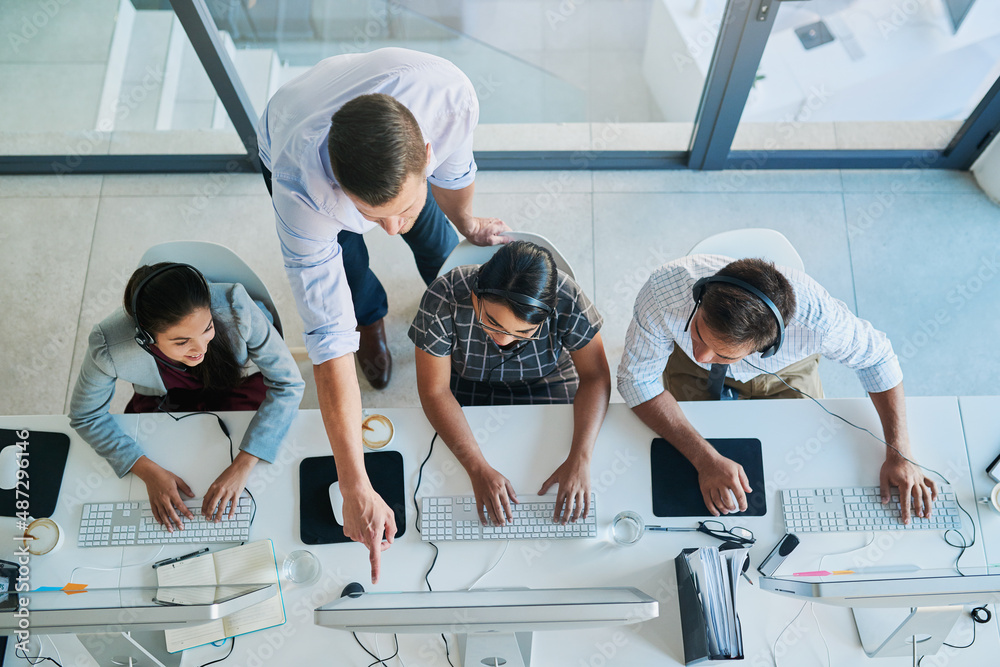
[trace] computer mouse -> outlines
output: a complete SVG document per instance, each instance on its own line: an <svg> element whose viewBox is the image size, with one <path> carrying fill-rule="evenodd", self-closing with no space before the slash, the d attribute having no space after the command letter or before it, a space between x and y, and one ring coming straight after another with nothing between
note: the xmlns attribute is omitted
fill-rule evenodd
<svg viewBox="0 0 1000 667"><path fill-rule="evenodd" d="M340 526L344 526L343 513L343 497L341 493L338 481L331 484L329 488L329 495L331 507L336 521Z"/></svg>
<svg viewBox="0 0 1000 667"><path fill-rule="evenodd" d="M17 483L17 472L19 468L17 457L18 446L13 445L9 445L0 450L0 488L7 490L14 489Z"/></svg>

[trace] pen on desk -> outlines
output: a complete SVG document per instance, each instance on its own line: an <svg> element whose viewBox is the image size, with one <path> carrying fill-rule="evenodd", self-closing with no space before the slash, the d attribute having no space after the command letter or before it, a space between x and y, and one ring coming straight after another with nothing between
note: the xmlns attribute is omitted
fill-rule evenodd
<svg viewBox="0 0 1000 667"><path fill-rule="evenodd" d="M206 547L199 550L178 557L165 559L157 562L152 565L153 570L158 568L158 567L183 561L208 552L210 548Z"/></svg>
<svg viewBox="0 0 1000 667"><path fill-rule="evenodd" d="M858 574L876 574L907 573L921 571L920 566L912 565L884 566L860 567L850 570L817 571L801 572L793 573L793 576L802 576L806 577L827 576Z"/></svg>
<svg viewBox="0 0 1000 667"><path fill-rule="evenodd" d="M698 528L688 527L667 527L656 525L646 525L644 529L649 531L670 532L696 532Z"/></svg>

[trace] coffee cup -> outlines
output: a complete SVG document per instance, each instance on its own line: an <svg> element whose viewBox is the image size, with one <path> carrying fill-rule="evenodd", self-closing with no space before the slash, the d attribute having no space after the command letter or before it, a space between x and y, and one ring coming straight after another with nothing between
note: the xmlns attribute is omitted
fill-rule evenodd
<svg viewBox="0 0 1000 667"><path fill-rule="evenodd" d="M373 450L379 450L391 443L394 435L394 428L390 419L384 415L380 414L366 414L362 422L362 438L364 446L368 449Z"/></svg>
<svg viewBox="0 0 1000 667"><path fill-rule="evenodd" d="M993 487L988 497L982 497L978 499L979 503L991 506L995 511L1000 512L1000 482Z"/></svg>
<svg viewBox="0 0 1000 667"><path fill-rule="evenodd" d="M50 518L40 518L34 520L27 526L21 539L29 553L35 556L41 556L56 551L64 543L64 535L57 523Z"/></svg>

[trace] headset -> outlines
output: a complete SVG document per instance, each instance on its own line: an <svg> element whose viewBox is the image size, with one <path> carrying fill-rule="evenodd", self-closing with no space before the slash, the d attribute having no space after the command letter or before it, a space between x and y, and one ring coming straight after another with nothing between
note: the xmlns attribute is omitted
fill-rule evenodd
<svg viewBox="0 0 1000 667"><path fill-rule="evenodd" d="M761 291L748 283L739 279L727 276L720 276L716 275L699 279L694 285L692 293L695 304L685 326L684 331L688 330L695 313L699 307L709 284L726 284L735 286L757 297L768 307L774 316L778 327L778 335L774 342L760 351L761 358L768 358L777 353L783 342L785 330L783 319L779 310L772 300Z"/></svg>
<svg viewBox="0 0 1000 667"><path fill-rule="evenodd" d="M162 363L175 369L185 371L189 369L185 366L165 361L153 353L151 348L155 343L155 337L149 332L143 328L138 319L137 312L137 305L141 291L152 279L170 270L181 268L189 269L198 277L205 287L206 291L210 290L204 276L194 267L188 264L180 263L168 263L153 271L149 275L142 279L133 291L131 301L131 314L135 329L135 342L143 349L152 355L157 362Z"/></svg>
<svg viewBox="0 0 1000 667"><path fill-rule="evenodd" d="M553 312L553 308L542 301L526 295L510 291L487 288L480 287L481 274L481 270L477 272L476 278L473 284L473 291L477 298L484 294L499 296L522 305L537 308L543 311L548 318Z"/></svg>

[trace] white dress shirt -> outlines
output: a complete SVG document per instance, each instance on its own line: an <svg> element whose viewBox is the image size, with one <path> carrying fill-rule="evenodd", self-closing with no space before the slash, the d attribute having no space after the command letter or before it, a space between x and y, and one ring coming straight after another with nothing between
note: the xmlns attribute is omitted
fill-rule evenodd
<svg viewBox="0 0 1000 667"><path fill-rule="evenodd" d="M902 373L898 360L886 335L852 313L843 301L833 298L828 291L803 272L785 267L777 267L791 284L796 300L796 311L786 325L783 344L777 353L764 360L757 352L727 367L727 376L744 383L761 374L749 364L771 372L776 372L813 354L818 354L841 363L856 371L866 392L880 392L893 388L902 381ZM618 388L629 407L635 407L657 396L664 391L662 376L669 356L677 345L694 361L691 334L683 330L694 306L692 290L697 279L713 275L734 260L720 255L691 255L668 263L656 270L639 292L626 338L625 348L618 372ZM707 370L711 364L697 364Z"/></svg>
<svg viewBox="0 0 1000 667"><path fill-rule="evenodd" d="M270 100L257 126L260 161L272 172L273 205L286 270L303 323L305 344L314 365L356 351L359 340L350 289L347 283L337 235L342 229L362 234L376 225L363 217L334 179L327 146L331 117L343 104L363 94L384 93L394 97L411 111L432 151L426 175L432 185L457 191L473 183L476 170L472 152L473 131L478 121L479 108L475 90L468 78L452 63L436 56L399 48L387 48L367 53L330 57L281 87Z"/></svg>

